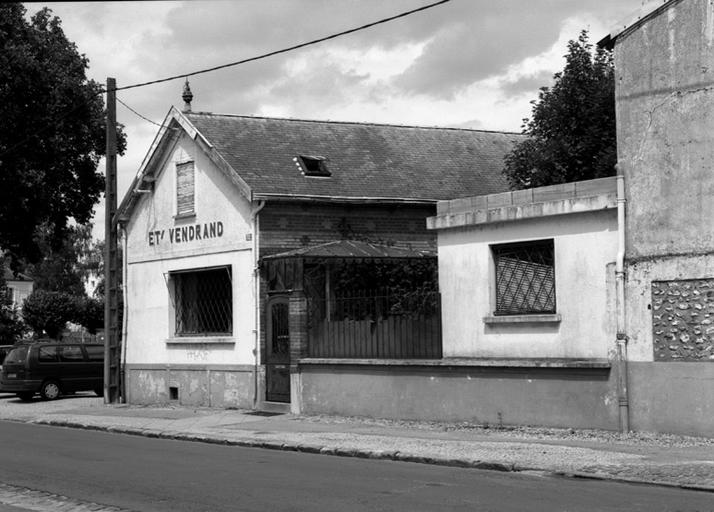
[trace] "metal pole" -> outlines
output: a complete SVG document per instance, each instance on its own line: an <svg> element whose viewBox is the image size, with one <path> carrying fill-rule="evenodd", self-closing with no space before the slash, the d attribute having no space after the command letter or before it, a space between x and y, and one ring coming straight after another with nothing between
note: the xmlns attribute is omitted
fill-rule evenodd
<svg viewBox="0 0 714 512"><path fill-rule="evenodd" d="M105 333L104 384L104 403L118 403L120 398L119 374L120 366L120 347L118 337L118 278L117 231L113 219L117 210L117 157L116 114L116 82L114 78L107 78L106 158L105 189L105 250L104 257L105 293L104 329Z"/></svg>

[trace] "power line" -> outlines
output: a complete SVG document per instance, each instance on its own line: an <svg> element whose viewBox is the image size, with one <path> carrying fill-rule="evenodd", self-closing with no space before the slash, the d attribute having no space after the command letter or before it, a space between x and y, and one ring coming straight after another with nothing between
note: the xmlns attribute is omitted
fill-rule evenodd
<svg viewBox="0 0 714 512"><path fill-rule="evenodd" d="M206 73L255 61L309 46L363 30L420 12L446 3L451 0L441 0L430 4L364 25L303 43L279 50L237 61L201 70L146 82L115 88L115 91L125 90L147 86ZM26 143L34 137L41 134L55 125L47 125L28 136L23 140L6 149L0 154L1 158ZM149 122L158 126L159 124L143 116L117 98L118 101L135 114ZM82 107L80 105L60 117L57 121L64 120ZM106 89L102 88L94 94L98 95L106 93Z"/></svg>
<svg viewBox="0 0 714 512"><path fill-rule="evenodd" d="M386 18L364 25L317 39L272 52L249 58L213 67L189 73L186 73L165 78L116 88L117 91L147 86L206 73L255 61L280 54L285 53L353 33L417 13L440 5L448 2L451 0L440 0L440 1L430 4Z"/></svg>
<svg viewBox="0 0 714 512"><path fill-rule="evenodd" d="M119 98L120 97L116 97L116 100L126 108L140 118L148 122L157 126L161 127L162 125L146 117L138 112Z"/></svg>

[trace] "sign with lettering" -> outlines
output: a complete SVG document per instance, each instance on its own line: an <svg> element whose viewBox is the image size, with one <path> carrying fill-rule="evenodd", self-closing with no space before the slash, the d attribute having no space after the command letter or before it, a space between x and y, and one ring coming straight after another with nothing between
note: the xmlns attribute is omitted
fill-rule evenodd
<svg viewBox="0 0 714 512"><path fill-rule="evenodd" d="M222 221L188 225L160 230L148 231L148 242L149 246L161 245L161 243L178 244L207 239L218 238L222 237L224 231L224 227Z"/></svg>

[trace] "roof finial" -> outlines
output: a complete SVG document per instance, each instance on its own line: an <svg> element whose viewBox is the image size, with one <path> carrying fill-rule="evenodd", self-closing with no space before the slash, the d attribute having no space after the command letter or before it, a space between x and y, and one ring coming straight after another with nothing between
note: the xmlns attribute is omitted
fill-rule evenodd
<svg viewBox="0 0 714 512"><path fill-rule="evenodd" d="M193 95L190 88L189 83L187 77L183 89L182 98L184 101L184 105L183 112L191 112L191 102L193 98Z"/></svg>

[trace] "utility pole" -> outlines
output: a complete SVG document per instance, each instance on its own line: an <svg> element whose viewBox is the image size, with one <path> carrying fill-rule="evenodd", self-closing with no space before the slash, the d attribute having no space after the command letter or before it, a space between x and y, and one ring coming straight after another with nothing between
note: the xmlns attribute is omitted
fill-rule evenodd
<svg viewBox="0 0 714 512"><path fill-rule="evenodd" d="M105 293L104 328L105 335L104 348L104 403L119 403L121 396L120 377L121 349L119 325L118 294L118 271L117 230L116 225L113 221L117 210L117 149L116 116L116 82L114 78L107 78L107 90L106 147L105 200L105 246L104 259Z"/></svg>

